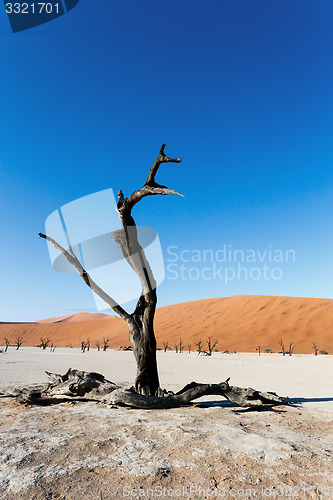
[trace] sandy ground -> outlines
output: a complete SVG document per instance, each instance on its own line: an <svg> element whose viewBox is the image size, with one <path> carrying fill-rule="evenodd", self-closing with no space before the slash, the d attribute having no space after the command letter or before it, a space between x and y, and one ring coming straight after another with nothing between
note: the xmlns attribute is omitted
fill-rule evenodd
<svg viewBox="0 0 333 500"><path fill-rule="evenodd" d="M211 358L185 353L181 354L158 352L161 386L176 391L190 381L219 382L231 376L230 384L274 391L283 396L290 396L293 405L265 411L250 411L239 408L217 397L205 398L205 406L194 406L169 410L137 410L122 408L114 409L91 403L63 404L51 407L20 406L15 400L4 398L0 400L0 498L5 500L36 499L67 499L166 498L172 497L197 499L210 498L333 498L333 383L331 379L333 356L296 355L292 356L214 353ZM132 353L115 351L82 353L77 349L58 349L53 353L33 348L21 348L18 352L11 348L8 352L0 355L0 387L47 382L43 369L63 374L68 368L99 371L112 381L131 385L135 376L135 364Z"/></svg>

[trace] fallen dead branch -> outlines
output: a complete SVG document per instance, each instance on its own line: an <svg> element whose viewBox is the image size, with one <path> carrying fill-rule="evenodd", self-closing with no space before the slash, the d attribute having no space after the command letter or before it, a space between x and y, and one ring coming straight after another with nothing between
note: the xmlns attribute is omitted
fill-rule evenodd
<svg viewBox="0 0 333 500"><path fill-rule="evenodd" d="M176 393L159 390L158 396L141 395L136 392L134 388L125 389L106 379L99 373L82 371L70 369L63 375L46 372L50 379L49 383L45 386L11 389L1 389L0 393L2 397L16 397L22 403L49 405L69 401L95 401L114 406L124 405L136 408L157 409L165 409L183 406L203 396L216 395L222 396L231 402L243 407L258 407L288 404L288 400L272 392L262 392L249 388L242 388L229 385L229 380L216 384L204 384L192 382Z"/></svg>

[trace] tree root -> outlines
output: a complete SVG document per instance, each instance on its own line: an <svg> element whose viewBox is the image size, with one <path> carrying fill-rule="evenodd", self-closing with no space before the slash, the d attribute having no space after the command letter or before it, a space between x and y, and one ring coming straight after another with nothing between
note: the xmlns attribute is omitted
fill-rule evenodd
<svg viewBox="0 0 333 500"><path fill-rule="evenodd" d="M64 376L46 372L50 379L49 385L15 389L1 389L0 393L1 397L16 397L21 403L48 405L71 401L94 401L103 403L113 406L127 406L135 408L152 409L166 409L180 407L188 404L192 401L206 395L219 395L240 406L253 408L288 404L288 400L272 392L262 392L249 388L241 388L229 385L229 379L218 384L203 384L192 382L176 393L159 390L157 396L146 396L138 394L133 388L125 389L104 378L102 374L69 369Z"/></svg>

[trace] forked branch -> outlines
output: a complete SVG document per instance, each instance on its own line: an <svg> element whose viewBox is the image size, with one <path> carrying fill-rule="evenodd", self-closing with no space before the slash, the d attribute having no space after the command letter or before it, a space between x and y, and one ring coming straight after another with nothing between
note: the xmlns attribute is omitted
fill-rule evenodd
<svg viewBox="0 0 333 500"><path fill-rule="evenodd" d="M157 186L164 187L166 186L161 186L155 182L155 177L159 167L162 163L169 163L167 162L180 163L182 160L182 158L176 158L178 159L170 158L164 154L164 150L166 145L164 144L163 144L160 150L157 158L150 169L145 186Z"/></svg>

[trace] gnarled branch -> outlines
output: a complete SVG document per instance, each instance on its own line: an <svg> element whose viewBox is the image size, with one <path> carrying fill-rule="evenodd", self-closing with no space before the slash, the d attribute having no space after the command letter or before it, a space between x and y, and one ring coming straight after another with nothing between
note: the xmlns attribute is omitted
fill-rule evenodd
<svg viewBox="0 0 333 500"><path fill-rule="evenodd" d="M164 144L163 143L160 150L157 158L150 169L145 185L146 186L150 186L157 187L159 186L164 188L166 186L161 186L155 182L155 177L159 167L162 163L166 163L171 162L175 163L179 163L183 160L180 158L175 159L173 158L169 158L169 157L165 155L164 150L166 145Z"/></svg>
<svg viewBox="0 0 333 500"><path fill-rule="evenodd" d="M192 401L204 396L215 395L222 396L241 407L254 408L287 404L287 398L283 398L272 392L262 392L249 388L241 388L229 385L229 379L218 384L204 384L193 382L186 385L183 389L176 393L159 390L159 394L155 396L149 396L139 394L132 389L125 389L104 378L101 374L93 372L87 372L70 369L63 375L46 372L50 379L50 383L43 387L19 389L5 389L1 391L2 397L16 397L24 403L48 405L68 401L95 401L105 403L113 406L124 405L136 408L151 409L166 409L180 407L188 404Z"/></svg>

